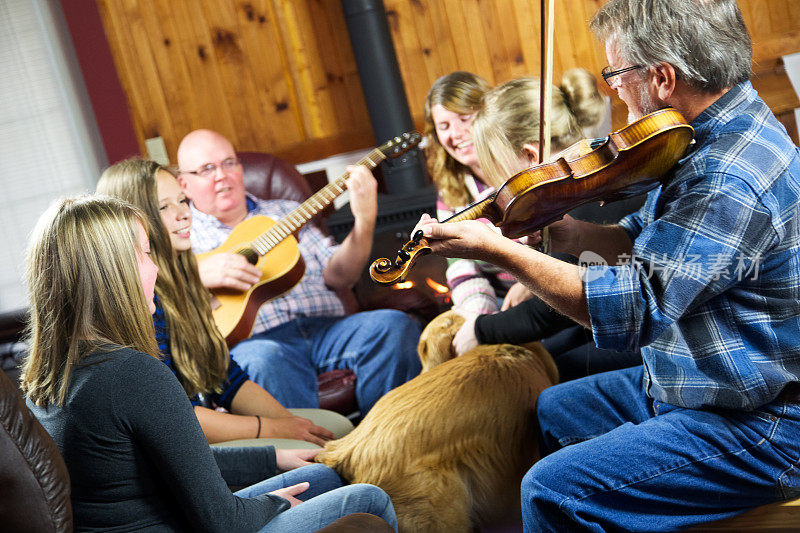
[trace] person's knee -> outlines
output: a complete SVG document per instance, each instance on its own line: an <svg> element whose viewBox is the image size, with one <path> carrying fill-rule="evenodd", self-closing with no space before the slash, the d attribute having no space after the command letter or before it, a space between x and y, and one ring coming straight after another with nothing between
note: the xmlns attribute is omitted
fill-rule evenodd
<svg viewBox="0 0 800 533"><path fill-rule="evenodd" d="M553 461L551 456L537 462L524 476L521 485L521 501L524 515L542 516L549 513L557 512L563 502L568 499L564 492L568 485L557 461Z"/></svg>
<svg viewBox="0 0 800 533"><path fill-rule="evenodd" d="M554 387L548 387L541 391L541 392L536 400L536 410L537 418L552 411L557 401L558 395L553 392Z"/></svg>
<svg viewBox="0 0 800 533"><path fill-rule="evenodd" d="M392 309L382 309L380 310L370 311L370 318L373 320L375 329L383 334L396 336L402 339L407 339L416 336L413 340L415 346L421 331L420 323L416 319L404 312Z"/></svg>
<svg viewBox="0 0 800 533"><path fill-rule="evenodd" d="M231 350L231 354L234 360L250 374L268 373L273 372L278 368L283 357L283 350L279 343L273 341L252 339L243 341Z"/></svg>
<svg viewBox="0 0 800 533"><path fill-rule="evenodd" d="M357 495L358 499L369 503L370 512L377 514L381 513L385 508L391 504L390 498L384 490L374 485L362 483L358 483L345 487L351 495Z"/></svg>
<svg viewBox="0 0 800 533"><path fill-rule="evenodd" d="M331 486L342 485L342 481L338 474L331 468L321 463L314 463L304 467L304 473L308 473L308 479L314 482L323 483L327 486Z"/></svg>

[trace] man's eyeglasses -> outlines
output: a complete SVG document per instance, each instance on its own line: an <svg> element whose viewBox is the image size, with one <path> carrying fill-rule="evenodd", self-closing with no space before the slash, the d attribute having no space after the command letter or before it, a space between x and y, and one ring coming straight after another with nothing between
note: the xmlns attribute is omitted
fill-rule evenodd
<svg viewBox="0 0 800 533"><path fill-rule="evenodd" d="M601 70L601 74L603 78L610 87L612 85L612 81L610 79L621 74L638 69L643 68L644 65L635 65L617 70L611 70L611 66L607 66Z"/></svg>
<svg viewBox="0 0 800 533"><path fill-rule="evenodd" d="M228 158L217 164L213 163L209 163L196 170L191 171L189 170L180 170L181 173L193 174L205 178L209 178L216 175L218 169L222 169L223 173L229 171L237 167L240 163L237 158Z"/></svg>

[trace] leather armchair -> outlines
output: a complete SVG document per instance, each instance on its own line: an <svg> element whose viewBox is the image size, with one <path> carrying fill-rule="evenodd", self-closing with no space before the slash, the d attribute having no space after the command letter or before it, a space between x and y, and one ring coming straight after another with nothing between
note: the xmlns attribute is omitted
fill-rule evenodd
<svg viewBox="0 0 800 533"><path fill-rule="evenodd" d="M0 370L0 462L0 526L4 531L27 532L72 532L72 510L70 500L70 481L68 471L55 443L49 435L27 408L17 386Z"/></svg>
<svg viewBox="0 0 800 533"><path fill-rule="evenodd" d="M243 166L244 182L247 191L261 199L285 199L302 202L312 195L311 189L303 176L289 163L271 154L260 152L238 152L238 156ZM348 415L358 410L355 395L355 376L352 371L344 369L321 374L318 378L320 408L327 409ZM359 308L352 291L336 291L348 313L358 312ZM312 220L321 230L326 231L323 223L319 220Z"/></svg>

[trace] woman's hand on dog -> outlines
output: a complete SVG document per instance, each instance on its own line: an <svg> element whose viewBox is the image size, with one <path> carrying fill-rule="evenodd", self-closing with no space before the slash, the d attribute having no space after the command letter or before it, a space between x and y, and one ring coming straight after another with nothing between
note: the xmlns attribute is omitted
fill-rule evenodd
<svg viewBox="0 0 800 533"><path fill-rule="evenodd" d="M277 468L283 471L287 471L312 464L311 462L322 449L275 449Z"/></svg>
<svg viewBox="0 0 800 533"><path fill-rule="evenodd" d="M453 310L466 320L453 338L452 345L458 357L479 345L475 332L475 325L476 319L480 315L455 308Z"/></svg>
<svg viewBox="0 0 800 533"><path fill-rule="evenodd" d="M521 303L532 298L534 295L529 289L519 282L515 282L509 289L504 299L501 307L501 311L504 311Z"/></svg>
<svg viewBox="0 0 800 533"><path fill-rule="evenodd" d="M310 484L309 482L304 482L273 491L269 494L280 496L290 502L291 508L303 502L294 497L295 496L305 491L309 488Z"/></svg>

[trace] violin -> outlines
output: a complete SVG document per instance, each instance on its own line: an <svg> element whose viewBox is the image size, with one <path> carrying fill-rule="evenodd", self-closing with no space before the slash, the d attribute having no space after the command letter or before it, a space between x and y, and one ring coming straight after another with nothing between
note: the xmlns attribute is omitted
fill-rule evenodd
<svg viewBox="0 0 800 533"><path fill-rule="evenodd" d="M515 238L530 234L561 218L567 212L581 205L594 201L610 202L638 195L655 188L661 180L681 159L692 141L694 130L675 108L666 108L647 115L602 139L582 140L555 155L552 161L523 170L510 178L489 197L466 208L443 222L454 222L484 218L499 226L506 237ZM418 258L432 252L428 243L419 229L409 242L399 250L394 261L384 258L373 261L369 274L376 283L387 285L404 280Z"/></svg>

